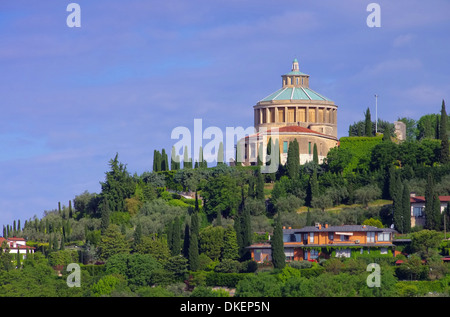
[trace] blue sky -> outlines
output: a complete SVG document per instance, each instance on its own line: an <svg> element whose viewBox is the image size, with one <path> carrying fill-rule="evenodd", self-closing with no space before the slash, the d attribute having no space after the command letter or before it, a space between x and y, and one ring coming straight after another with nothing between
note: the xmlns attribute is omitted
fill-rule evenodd
<svg viewBox="0 0 450 317"><path fill-rule="evenodd" d="M450 100L450 18L450 2L443 0L420 1L414 0L377 1L381 8L381 28L370 28L366 25L368 0L335 1L329 0L314 1L174 0L159 1L75 0L81 6L81 28L69 28L66 24L68 1L58 0L32 1L0 1L0 180L0 225L11 224L14 219L26 220L63 205L84 191L99 192L109 161L116 153L132 174L151 170L153 149L169 149L177 141L171 139L171 132L177 125L192 128L195 117L203 120L203 127L250 127L253 123L253 106L260 100L281 87L281 75L290 71L292 59L298 58L301 71L310 75L310 87L331 99L338 105L338 135L346 137L349 125L362 119L366 108L376 111L374 93L378 94L378 117L392 122L404 116L419 120L421 115L439 112L442 99Z"/></svg>

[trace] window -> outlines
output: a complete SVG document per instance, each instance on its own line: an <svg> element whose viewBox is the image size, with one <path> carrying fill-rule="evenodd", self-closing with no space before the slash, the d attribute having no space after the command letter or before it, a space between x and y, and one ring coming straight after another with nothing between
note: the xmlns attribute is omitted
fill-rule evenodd
<svg viewBox="0 0 450 317"><path fill-rule="evenodd" d="M335 233L332 232L328 233L328 239L332 241L333 239L334 241L334 234Z"/></svg>
<svg viewBox="0 0 450 317"><path fill-rule="evenodd" d="M310 234L309 241L310 243L314 243L314 234L312 231Z"/></svg>
<svg viewBox="0 0 450 317"><path fill-rule="evenodd" d="M375 232L367 232L367 243L374 243L375 241Z"/></svg>
<svg viewBox="0 0 450 317"><path fill-rule="evenodd" d="M413 216L416 217L422 217L423 215L423 207L413 207Z"/></svg>
<svg viewBox="0 0 450 317"><path fill-rule="evenodd" d="M349 241L349 236L347 235L340 235L340 241Z"/></svg>
<svg viewBox="0 0 450 317"><path fill-rule="evenodd" d="M283 153L287 153L288 151L288 141L284 141L283 144Z"/></svg>
<svg viewBox="0 0 450 317"><path fill-rule="evenodd" d="M257 262L261 261L261 250L257 249L255 249L254 252L254 260Z"/></svg>
<svg viewBox="0 0 450 317"><path fill-rule="evenodd" d="M386 248L381 248L380 250L380 254L388 254L388 249Z"/></svg>
<svg viewBox="0 0 450 317"><path fill-rule="evenodd" d="M292 261L294 258L294 249L292 248L285 248L284 251L286 259L286 261Z"/></svg>
<svg viewBox="0 0 450 317"><path fill-rule="evenodd" d="M378 238L377 236L378 241L390 241L390 233L386 232L381 232L379 233L378 234Z"/></svg>
<svg viewBox="0 0 450 317"><path fill-rule="evenodd" d="M312 250L314 249L310 250L310 258L308 259L313 260L314 260L318 258L319 254L319 251L317 250Z"/></svg>
<svg viewBox="0 0 450 317"><path fill-rule="evenodd" d="M308 153L311 154L311 142L309 142L308 145Z"/></svg>

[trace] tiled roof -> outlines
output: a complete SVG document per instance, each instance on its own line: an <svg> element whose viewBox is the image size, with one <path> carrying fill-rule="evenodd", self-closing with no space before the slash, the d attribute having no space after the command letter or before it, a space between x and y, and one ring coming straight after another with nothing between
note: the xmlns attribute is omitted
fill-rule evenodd
<svg viewBox="0 0 450 317"><path fill-rule="evenodd" d="M283 233L289 234L290 233L294 233L317 232L372 232L380 232L384 231L389 232L395 232L395 230L388 228L379 228L371 226L363 225L351 225L333 226L329 226L326 228L322 225L320 229L315 226L307 226L300 229L283 229Z"/></svg>
<svg viewBox="0 0 450 317"><path fill-rule="evenodd" d="M410 199L410 203L425 203L425 197L423 196L411 196ZM439 199L441 203L448 202L450 202L450 196L439 196Z"/></svg>

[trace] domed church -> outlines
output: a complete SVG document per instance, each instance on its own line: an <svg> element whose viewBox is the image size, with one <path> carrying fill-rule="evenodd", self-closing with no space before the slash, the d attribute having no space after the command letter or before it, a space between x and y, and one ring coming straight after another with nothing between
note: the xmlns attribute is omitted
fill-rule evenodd
<svg viewBox="0 0 450 317"><path fill-rule="evenodd" d="M290 141L296 139L299 145L300 165L313 160L313 149L316 144L319 161L321 163L330 149L338 145L337 132L337 107L332 100L313 90L309 86L309 75L299 71L299 61L295 58L292 64L292 70L282 76L282 87L261 100L254 107L254 126L257 134L247 137L239 142L243 153L243 165L256 165L258 152L265 153L268 141L272 137L272 144L276 141L279 145L281 164L285 164Z"/></svg>

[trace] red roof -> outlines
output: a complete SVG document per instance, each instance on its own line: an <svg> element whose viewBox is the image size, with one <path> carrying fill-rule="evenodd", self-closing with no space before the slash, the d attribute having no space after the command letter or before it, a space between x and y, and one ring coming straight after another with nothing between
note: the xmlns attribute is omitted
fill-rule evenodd
<svg viewBox="0 0 450 317"><path fill-rule="evenodd" d="M15 241L27 241L23 238L11 237L12 238L8 238L8 240Z"/></svg>
<svg viewBox="0 0 450 317"><path fill-rule="evenodd" d="M410 202L413 203L425 203L425 197L423 196L413 196L411 197L410 198ZM448 202L450 202L450 196L439 196L439 199L441 203Z"/></svg>

